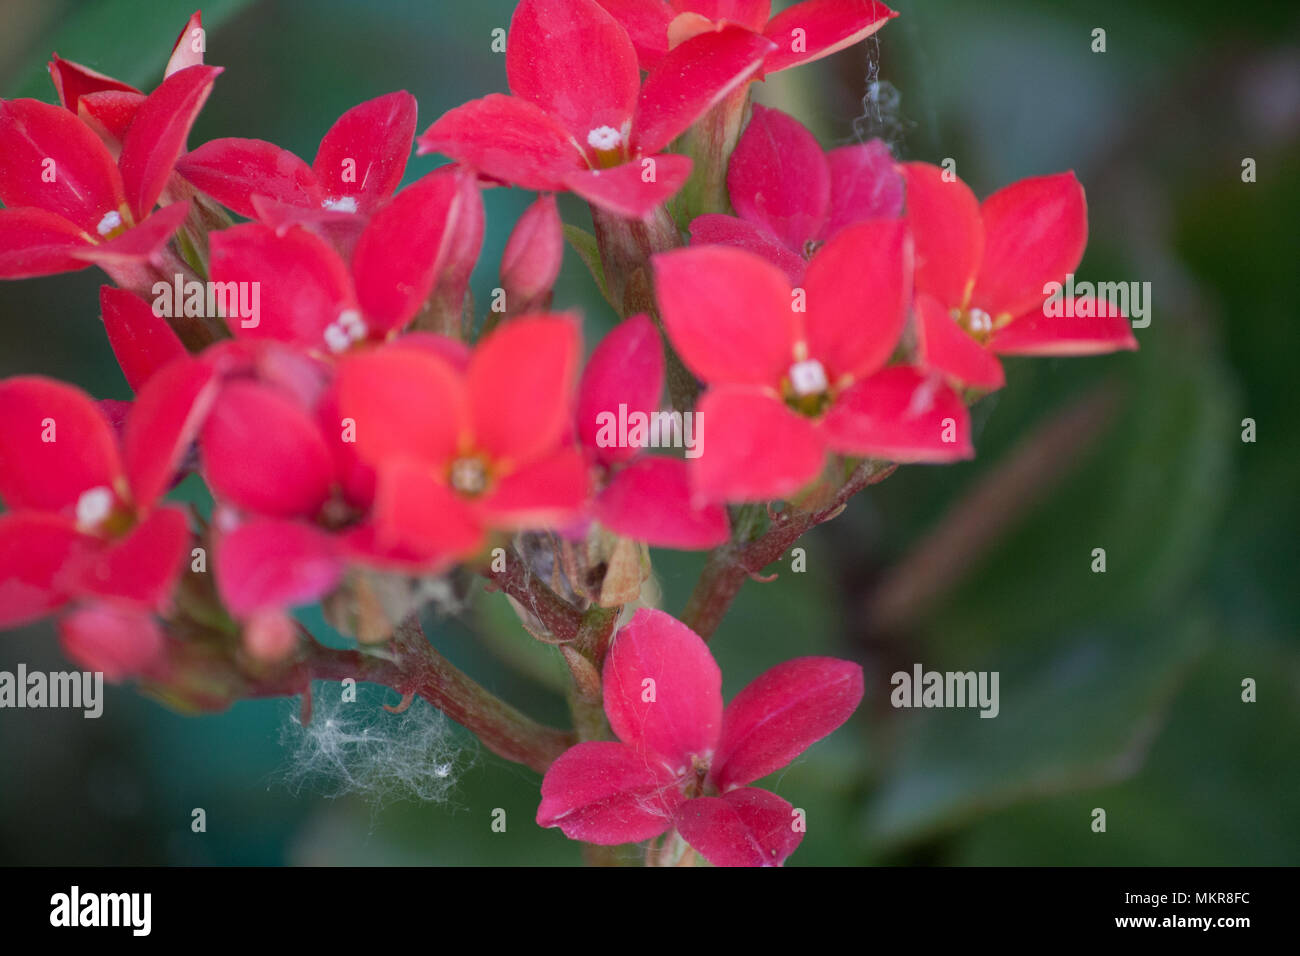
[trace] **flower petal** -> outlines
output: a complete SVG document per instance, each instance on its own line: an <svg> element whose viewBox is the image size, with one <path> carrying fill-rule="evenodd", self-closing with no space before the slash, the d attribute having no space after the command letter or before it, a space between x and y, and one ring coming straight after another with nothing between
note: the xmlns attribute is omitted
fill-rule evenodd
<svg viewBox="0 0 1300 956"><path fill-rule="evenodd" d="M734 151L727 173L728 188L732 204L740 217L766 226L792 250L802 251L809 241L819 237L828 216L831 193L830 169L820 144L804 126L785 113L755 104L752 117Z"/></svg>
<svg viewBox="0 0 1300 956"><path fill-rule="evenodd" d="M247 381L235 381L222 388L205 422L199 442L204 474L215 497L261 515L280 517L314 517L328 497L334 476L332 455L313 418L291 398L273 387Z"/></svg>
<svg viewBox="0 0 1300 956"><path fill-rule="evenodd" d="M697 407L697 422L706 423L709 437L702 454L694 463L693 484L698 498L709 501L745 502L779 499L796 492L819 474L825 459L825 443L818 429L765 390L741 387L710 388Z"/></svg>
<svg viewBox="0 0 1300 956"><path fill-rule="evenodd" d="M344 566L340 545L329 535L305 523L259 517L219 536L215 558L216 583L223 603L235 617L245 618L262 611L279 610L312 603L332 591L342 577Z"/></svg>
<svg viewBox="0 0 1300 956"><path fill-rule="evenodd" d="M722 797L707 797L688 800L679 809L673 822L683 839L713 865L723 867L756 866L781 866L802 841L803 831L795 828L796 811L788 802L768 791L756 788L747 788L729 792Z"/></svg>
<svg viewBox="0 0 1300 956"><path fill-rule="evenodd" d="M202 24L201 11L197 11L190 16L185 26L179 34L175 42L165 70L165 77L189 67L203 64L205 41Z"/></svg>
<svg viewBox="0 0 1300 956"><path fill-rule="evenodd" d="M1048 316L1039 311L1018 318L996 334L990 344L992 350L1001 354L1026 355L1077 356L1101 354L1124 350L1136 350L1138 346L1129 320L1114 306L1104 299L1081 297L1061 305L1067 314L1058 317Z"/></svg>
<svg viewBox="0 0 1300 956"><path fill-rule="evenodd" d="M764 72L770 73L817 60L853 45L877 31L889 20L899 14L875 0L805 0L781 12L768 23L763 33L778 44L777 50L768 57Z"/></svg>
<svg viewBox="0 0 1300 956"><path fill-rule="evenodd" d="M458 181L454 176L435 173L425 177L402 191L376 212L360 238L352 255L352 268L358 298L372 333L380 334L403 327L421 309L433 288L453 239L451 232L456 224L452 217L453 206L458 200Z"/></svg>
<svg viewBox="0 0 1300 956"><path fill-rule="evenodd" d="M602 525L622 536L645 542L653 546L687 550L707 549L722 544L730 536L730 525L725 508L717 503L697 505L693 502L688 465L681 459L662 457L645 457L619 470L594 504L594 515Z"/></svg>
<svg viewBox="0 0 1300 956"><path fill-rule="evenodd" d="M139 224L107 242L80 247L71 254L77 258L105 267L149 262L164 247L188 216L190 205L188 199L164 207L143 219Z"/></svg>
<svg viewBox="0 0 1300 956"><path fill-rule="evenodd" d="M330 199L355 198L359 209L365 211L393 194L402 180L411 151L417 119L416 98L406 91L397 91L364 102L343 113L322 139L312 167L316 180Z"/></svg>
<svg viewBox="0 0 1300 956"><path fill-rule="evenodd" d="M271 143L255 139L223 138L210 141L181 157L176 164L176 171L204 193L242 217L257 218L257 212L251 200L255 196L264 196L284 204L316 210L320 209L325 196L311 168L296 155Z"/></svg>
<svg viewBox="0 0 1300 956"><path fill-rule="evenodd" d="M729 93L756 75L773 46L760 35L735 25L697 35L675 47L649 72L642 87L633 124L632 147L640 155L658 153Z"/></svg>
<svg viewBox="0 0 1300 956"><path fill-rule="evenodd" d="M704 381L712 383L777 385L793 362L793 346L800 334L790 287L782 273L772 264L740 249L706 246L659 254L653 258L656 291L662 319L669 338L687 366Z"/></svg>
<svg viewBox="0 0 1300 956"><path fill-rule="evenodd" d="M915 242L915 290L933 295L944 307L954 308L966 306L983 255L984 235L978 202L969 187L958 178L945 179L946 171L937 166L924 163L905 163L900 168L905 181L907 217Z"/></svg>
<svg viewBox="0 0 1300 956"><path fill-rule="evenodd" d="M581 149L564 128L539 107L518 97L492 94L450 110L439 119L418 139L418 151L421 155L434 152L442 153L482 174L528 189L543 191L562 189L565 175L583 165Z"/></svg>
<svg viewBox="0 0 1300 956"><path fill-rule="evenodd" d="M83 493L96 487L119 491L123 470L115 435L99 406L83 392L71 386L42 377L22 376L0 381L0 500L11 510L30 508L53 512L75 506Z"/></svg>
<svg viewBox="0 0 1300 956"><path fill-rule="evenodd" d="M143 674L161 658L165 645L164 634L152 616L143 610L104 603L95 603L61 616L58 625L61 645L66 655L75 663L87 670L102 672L107 680L115 682Z"/></svg>
<svg viewBox="0 0 1300 956"><path fill-rule="evenodd" d="M1087 212L1083 188L1072 171L1054 175L1021 180L989 196L980 207L985 233L985 252L971 301L995 318L1001 315L1019 316L1042 306L1044 286L1050 282L1063 282L1081 261L1087 239Z"/></svg>
<svg viewBox="0 0 1300 956"><path fill-rule="evenodd" d="M163 507L155 510L124 537L112 542L110 546L96 553L77 568L74 589L78 596L95 596L136 603L151 610L162 610L169 601L182 570L182 558L187 555L190 538L190 530L186 513L177 507Z"/></svg>
<svg viewBox="0 0 1300 956"><path fill-rule="evenodd" d="M717 744L722 720L721 672L703 640L687 626L662 611L642 608L615 636L603 669L604 707L612 729L623 742L647 754L662 758L678 776L691 770L693 756L707 761Z"/></svg>
<svg viewBox="0 0 1300 956"><path fill-rule="evenodd" d="M909 366L893 366L855 384L839 396L823 420L822 429L831 448L848 455L877 457L894 461L946 463L972 457L969 415L960 397L936 377Z"/></svg>
<svg viewBox="0 0 1300 956"><path fill-rule="evenodd" d="M228 317L227 324L236 336L275 340L324 351L330 346L324 334L345 311L356 308L351 276L345 263L327 243L303 227L296 225L281 235L260 224L252 223L222 230L211 235L211 276L214 283L254 283L242 288L257 289L258 314L251 319ZM256 321L246 328L245 321Z"/></svg>
<svg viewBox="0 0 1300 956"><path fill-rule="evenodd" d="M143 94L135 92L104 90L83 95L79 100L76 112L79 118L100 137L112 154L119 154L123 140L140 107L146 98Z"/></svg>
<svg viewBox="0 0 1300 956"><path fill-rule="evenodd" d="M628 413L639 412L648 415L658 409L664 381L665 363L660 334L648 316L641 314L628 318L607 335L594 350L583 373L578 395L576 420L578 439L603 462L624 462L638 453L639 448L622 446L616 441L610 441L604 425L610 415L616 422L622 405Z"/></svg>
<svg viewBox="0 0 1300 956"><path fill-rule="evenodd" d="M829 151L826 156L831 176L831 194L829 219L820 238L828 239L848 225L874 218L897 218L902 214L904 195L903 179L894 162L888 146L877 138L865 143L842 147Z"/></svg>
<svg viewBox="0 0 1300 956"><path fill-rule="evenodd" d="M79 270L89 267L89 263L72 254L88 245L88 239L81 229L62 216L33 207L16 209L0 209L0 279L20 279Z"/></svg>
<svg viewBox="0 0 1300 956"><path fill-rule="evenodd" d="M83 95L103 91L125 91L139 94L140 91L129 85L78 63L61 58L55 52L47 67L61 105L74 113L77 113L78 102Z"/></svg>
<svg viewBox="0 0 1300 956"><path fill-rule="evenodd" d="M841 726L857 708L865 691L862 668L853 662L824 657L804 657L772 667L749 684L725 707L721 742L712 763L711 776L718 788L724 792L762 778L788 764L806 749Z"/></svg>
<svg viewBox="0 0 1300 956"><path fill-rule="evenodd" d="M503 477L479 502L478 513L493 528L518 529L557 527L571 520L585 502L589 485L588 470L585 458L577 449L569 448L533 462Z"/></svg>
<svg viewBox="0 0 1300 956"><path fill-rule="evenodd" d="M101 313L110 345L128 383L134 392L138 392L149 377L171 361L187 353L184 346L166 321L158 316L146 301L129 291L109 286L102 286L100 292Z"/></svg>
<svg viewBox="0 0 1300 956"><path fill-rule="evenodd" d="M140 105L124 140L119 165L130 207L137 219L141 219L153 209L171 174L177 158L184 152L190 130L209 95L221 68L200 65L186 68L169 76Z"/></svg>
<svg viewBox="0 0 1300 956"><path fill-rule="evenodd" d="M66 577L65 570L77 560L82 552L96 550L100 542L79 532L71 518L38 511L10 511L0 515L0 629L14 628L38 620L58 608L67 600L68 592L61 580Z"/></svg>
<svg viewBox="0 0 1300 956"><path fill-rule="evenodd" d="M406 458L380 462L373 515L376 545L382 551L412 556L421 560L463 557L473 553L483 544L484 528L473 508L459 495L438 479L429 465Z"/></svg>
<svg viewBox="0 0 1300 956"><path fill-rule="evenodd" d="M574 386L581 356L580 328L575 317L564 315L521 316L500 327L476 346L465 381L477 447L492 456L521 465L554 448L572 419Z"/></svg>
<svg viewBox="0 0 1300 956"><path fill-rule="evenodd" d="M955 322L947 309L929 294L918 294L915 304L919 358L925 367L939 371L965 385L986 389L999 389L1006 383L1002 365L989 349L978 343Z"/></svg>
<svg viewBox="0 0 1300 956"><path fill-rule="evenodd" d="M537 825L544 827L559 827L568 838L589 843L609 846L649 839L668 829L672 814L683 798L667 768L623 744L612 742L585 742L567 750L548 768L541 785L542 798L536 817Z"/></svg>
<svg viewBox="0 0 1300 956"><path fill-rule="evenodd" d="M101 140L72 113L59 107L28 99L0 100L0 140L5 146L0 152L0 201L11 210L20 207L36 207L63 217L93 237L100 237L99 228L107 214L120 212L127 198L114 160Z"/></svg>
<svg viewBox="0 0 1300 956"><path fill-rule="evenodd" d="M720 245L735 247L759 256L774 264L784 272L790 286L798 286L802 281L807 262L801 255L797 254L764 227L733 216L717 214L704 214L693 219L690 226L692 246Z"/></svg>
<svg viewBox="0 0 1300 956"><path fill-rule="evenodd" d="M669 50L668 27L676 14L665 0L597 0L626 30L635 48L641 68L645 70L651 69Z"/></svg>
<svg viewBox="0 0 1300 956"><path fill-rule="evenodd" d="M864 377L882 367L897 346L906 321L912 262L912 243L904 221L879 219L864 222L846 228L823 246L810 263L803 283L807 293L806 337L810 356L822 362L829 382L835 382L843 376Z"/></svg>
<svg viewBox="0 0 1300 956"><path fill-rule="evenodd" d="M631 121L640 88L640 75L636 52L626 30L594 0L521 0L511 20L506 56L507 76L512 93L536 105L558 121L585 150L592 131L605 126L623 133Z"/></svg>
<svg viewBox="0 0 1300 956"><path fill-rule="evenodd" d="M179 465L195 438L216 393L217 385L216 371L211 365L186 357L176 360L150 377L139 393L126 424L123 437L123 455L136 507L145 511L166 491Z"/></svg>
<svg viewBox="0 0 1300 956"><path fill-rule="evenodd" d="M693 163L688 157L665 153L638 159L607 169L575 170L566 174L562 180L564 187L592 203L618 216L633 219L644 218L678 192L689 178Z"/></svg>
<svg viewBox="0 0 1300 956"><path fill-rule="evenodd" d="M459 376L444 360L425 349L393 346L349 357L340 363L337 378L337 411L342 429L352 425L357 455L373 465L389 459L408 457L432 466L449 464L459 447L465 416L465 400Z"/></svg>

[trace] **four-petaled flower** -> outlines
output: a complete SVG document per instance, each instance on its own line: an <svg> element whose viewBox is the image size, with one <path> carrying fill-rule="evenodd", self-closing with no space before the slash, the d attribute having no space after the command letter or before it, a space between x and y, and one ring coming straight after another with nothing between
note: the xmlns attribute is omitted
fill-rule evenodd
<svg viewBox="0 0 1300 956"><path fill-rule="evenodd" d="M828 451L905 462L948 462L971 456L968 412L958 395L935 377L908 366L885 367L903 332L909 298L912 248L905 223L898 220L872 220L843 229L813 257L801 287L792 289L785 275L772 263L740 249L703 245L655 257L656 289L665 329L687 366L708 385L697 412L707 424L710 438L702 456L694 462L694 486L705 500L758 501L784 497L800 489L820 473Z"/></svg>
<svg viewBox="0 0 1300 956"><path fill-rule="evenodd" d="M92 129L66 109L30 99L0 101L0 199L6 208L0 211L0 278L21 278L79 270L96 263L109 272L146 262L159 252L188 215L189 202L174 202L154 212L198 113L208 96L220 68L197 65L173 73L137 107L117 161Z"/></svg>
<svg viewBox="0 0 1300 956"><path fill-rule="evenodd" d="M565 314L515 317L485 339L463 360L434 336L411 335L378 349L349 356L340 362L336 383L338 416L354 422L356 454L376 470L373 528L377 547L432 564L475 554L485 542L487 531L558 525L574 517L585 501L588 485L587 467L580 451L571 443L574 386L581 354L578 320Z"/></svg>
<svg viewBox="0 0 1300 956"><path fill-rule="evenodd" d="M757 72L773 44L750 31L734 27L702 34L678 46L653 68L642 83L635 50L626 30L593 0L522 0L514 13L508 39L506 66L512 96L493 94L447 112L418 139L420 153L441 152L491 178L539 191L571 191L616 215L641 219L676 193L687 180L691 166L689 158L661 152L715 103Z"/></svg>
<svg viewBox="0 0 1300 956"><path fill-rule="evenodd" d="M1072 172L1022 180L994 193L980 204L966 184L942 168L921 162L901 165L906 185L906 215L916 243L915 302L919 351L925 365L969 386L994 390L1004 385L1004 373L996 354L1075 356L1137 348L1128 320L1107 301L1091 300L1065 303L1060 318L1043 312L1049 283L1063 283L1081 260L1088 236L1084 191Z"/></svg>
<svg viewBox="0 0 1300 956"><path fill-rule="evenodd" d="M774 793L747 785L789 764L813 743L830 734L850 717L864 695L862 668L852 662L822 657L797 658L768 670L743 689L724 710L719 669L703 640L685 625L663 612L643 608L614 638L602 675L605 714L619 741L582 742L561 755L546 772L536 821L543 827L559 827L569 838L605 846L650 839L673 828L708 861L718 866L779 866L798 846L804 834L800 812Z"/></svg>

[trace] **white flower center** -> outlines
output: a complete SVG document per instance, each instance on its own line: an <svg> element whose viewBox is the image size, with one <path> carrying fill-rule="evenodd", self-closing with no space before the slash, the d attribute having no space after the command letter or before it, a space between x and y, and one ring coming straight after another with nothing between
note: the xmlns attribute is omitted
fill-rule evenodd
<svg viewBox="0 0 1300 956"><path fill-rule="evenodd" d="M992 331L992 320L990 315L986 311L976 308L969 310L969 327L972 332L978 334L986 334Z"/></svg>
<svg viewBox="0 0 1300 956"><path fill-rule="evenodd" d="M102 236L106 236L123 225L123 220L121 214L116 211L110 211L104 215L97 227L98 234Z"/></svg>
<svg viewBox="0 0 1300 956"><path fill-rule="evenodd" d="M358 210L358 204L355 197L347 196L337 198L328 198L322 201L322 208L333 211L337 211L347 213L356 213Z"/></svg>
<svg viewBox="0 0 1300 956"><path fill-rule="evenodd" d="M456 460L451 466L449 476L450 483L454 489L463 494L473 496L480 494L486 489L488 481L488 474L484 463L481 459L474 457L464 457Z"/></svg>
<svg viewBox="0 0 1300 956"><path fill-rule="evenodd" d="M613 151L623 144L623 137L620 131L612 127L606 125L591 130L588 136L588 144L594 149L601 152Z"/></svg>
<svg viewBox="0 0 1300 956"><path fill-rule="evenodd" d="M349 309L342 312L335 321L325 329L323 334L325 342L330 351L337 353L344 351L355 342L360 341L368 335L368 329L360 312L354 309Z"/></svg>
<svg viewBox="0 0 1300 956"><path fill-rule="evenodd" d="M789 377L791 388L798 397L821 394L828 389L828 381L824 367L820 362L814 359L809 359L793 364L789 370Z"/></svg>
<svg viewBox="0 0 1300 956"><path fill-rule="evenodd" d="M110 488L99 486L84 491L79 497L76 504L76 524L81 531L94 531L112 513L114 497Z"/></svg>

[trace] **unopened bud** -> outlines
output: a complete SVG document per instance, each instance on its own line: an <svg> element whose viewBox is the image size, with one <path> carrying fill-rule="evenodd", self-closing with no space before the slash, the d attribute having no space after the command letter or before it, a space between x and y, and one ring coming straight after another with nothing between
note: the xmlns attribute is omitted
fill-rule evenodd
<svg viewBox="0 0 1300 956"><path fill-rule="evenodd" d="M545 195L537 199L519 219L506 246L501 265L502 284L506 291L509 312L515 313L530 311L535 307L546 305L542 301L550 292L559 274L562 263L564 238L556 201L553 196Z"/></svg>

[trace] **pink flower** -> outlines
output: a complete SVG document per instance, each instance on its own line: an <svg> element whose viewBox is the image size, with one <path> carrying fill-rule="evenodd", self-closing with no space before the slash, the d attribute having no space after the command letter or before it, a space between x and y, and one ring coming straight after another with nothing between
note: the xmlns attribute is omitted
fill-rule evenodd
<svg viewBox="0 0 1300 956"><path fill-rule="evenodd" d="M798 811L776 794L746 785L786 766L812 744L841 726L859 705L864 689L861 667L851 662L814 656L792 660L766 671L740 692L724 710L720 671L703 640L686 626L663 612L643 608L616 636L603 669L604 712L620 742L586 742L569 749L552 764L544 777L537 821L542 827L559 827L569 838L605 846L651 839L672 828L708 860L718 866L780 866L803 838Z"/></svg>
<svg viewBox="0 0 1300 956"><path fill-rule="evenodd" d="M574 316L536 315L513 318L478 344L464 364L448 358L455 353L433 336L410 335L379 349L350 355L339 363L334 407L340 417L354 424L357 456L376 470L372 532L376 548L433 564L477 553L489 531L562 524L576 515L586 499L588 477L582 454L567 441L573 409L573 388L580 358L579 326Z"/></svg>
<svg viewBox="0 0 1300 956"><path fill-rule="evenodd" d="M658 546L685 549L711 548L727 540L731 530L725 509L719 503L693 502L687 460L642 454L643 446L608 441L618 437L618 422L641 416L646 422L659 411L664 377L664 360L660 334L649 317L643 314L629 318L608 334L595 349L582 376L577 403L577 436L604 477L604 485L593 504L593 516L606 527L620 535ZM692 439L700 442L704 436L693 429Z"/></svg>
<svg viewBox="0 0 1300 956"><path fill-rule="evenodd" d="M653 68L679 43L702 32L733 23L773 40L775 48L765 59L764 73L770 73L811 62L849 47L876 32L897 13L875 0L804 0L770 17L771 0L599 0L602 6L622 22L634 41L643 69Z"/></svg>
<svg viewBox="0 0 1300 956"><path fill-rule="evenodd" d="M919 348L925 364L967 385L994 390L1005 383L998 354L1073 356L1138 348L1128 321L1107 303L1093 300L1068 303L1065 317L1049 317L1044 310L1047 283L1064 281L1081 260L1087 240L1087 213L1083 189L1072 172L1022 180L993 194L981 204L964 182L927 163L907 163L901 167L906 183L907 216L916 244L915 304Z"/></svg>
<svg viewBox="0 0 1300 956"><path fill-rule="evenodd" d="M214 283L248 283L245 288L258 290L259 315L251 318L228 317L227 322L236 337L277 340L325 355L341 354L360 342L382 340L402 329L424 305L458 243L465 221L482 223L474 208L480 201L474 179L451 166L422 178L374 210L352 252L349 264L330 244L300 224L278 231L260 223L239 225L211 235L211 272Z"/></svg>
<svg viewBox="0 0 1300 956"><path fill-rule="evenodd" d="M846 226L873 218L896 218L902 212L903 186L888 149L880 140L824 151L806 128L784 113L755 105L750 121L731 158L727 178L731 201L738 217L713 214L697 216L690 225L693 244L727 244L759 254L784 270L792 284L800 282L812 252Z"/></svg>
<svg viewBox="0 0 1300 956"><path fill-rule="evenodd" d="M661 152L714 104L757 72L772 43L747 30L731 27L692 38L663 58L642 82L635 50L626 30L593 0L521 0L512 19L505 57L511 96L495 94L451 110L419 137L420 153L441 152L487 176L537 191L571 191L618 216L643 218L678 191L690 174L690 160Z"/></svg>
<svg viewBox="0 0 1300 956"><path fill-rule="evenodd" d="M694 463L693 482L698 495L706 500L757 501L788 496L819 474L828 452L906 462L948 462L972 455L966 407L949 387L914 367L885 366L898 343L906 320L912 253L905 223L894 220L873 220L843 229L813 257L801 287L792 289L785 275L768 261L738 249L703 245L654 257L657 295L666 332L687 366L709 386L696 409L710 434L703 455Z"/></svg>
<svg viewBox="0 0 1300 956"><path fill-rule="evenodd" d="M212 398L213 374L200 363L185 357L152 378L132 408L120 442L98 405L76 388L38 377L11 378L0 383L0 498L10 510L0 516L0 627L19 626L74 603L77 607L60 621L65 650L80 663L117 679L146 670L162 649L162 635L152 615L165 609L180 572L191 535L184 510L159 503Z"/></svg>
<svg viewBox="0 0 1300 956"><path fill-rule="evenodd" d="M108 270L142 263L155 256L185 219L190 205L186 202L174 203L154 212L192 125L209 94L220 68L193 66L172 74L138 106L117 162L99 137L67 110L30 99L0 101L0 199L7 207L0 211L0 278L21 278L79 270L96 263Z"/></svg>
<svg viewBox="0 0 1300 956"><path fill-rule="evenodd" d="M299 223L310 225L336 236L346 248L377 208L395 192L403 177L415 132L417 104L410 92L398 91L362 103L346 111L324 135L311 166L294 154L271 143L255 139L225 138L207 142L178 161L176 170L194 186L238 214L280 228Z"/></svg>

